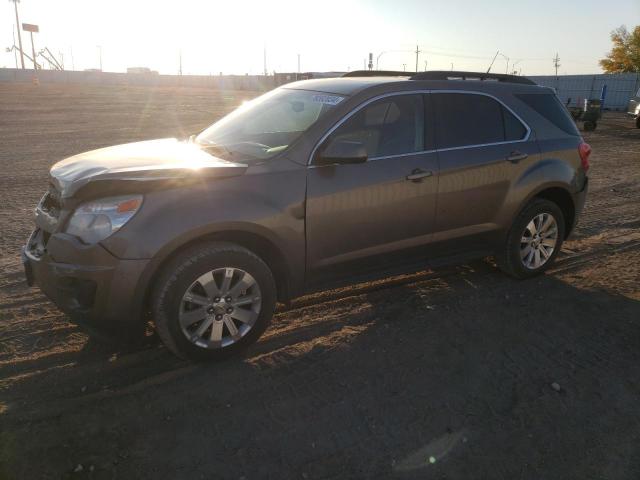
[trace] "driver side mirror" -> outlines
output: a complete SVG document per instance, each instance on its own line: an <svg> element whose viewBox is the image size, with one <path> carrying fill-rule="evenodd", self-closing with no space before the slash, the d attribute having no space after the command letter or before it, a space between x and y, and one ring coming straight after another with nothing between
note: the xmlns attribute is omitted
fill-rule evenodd
<svg viewBox="0 0 640 480"><path fill-rule="evenodd" d="M366 162L368 157L366 149L362 142L336 139L328 144L315 158L315 164L320 166L338 164L356 164Z"/></svg>

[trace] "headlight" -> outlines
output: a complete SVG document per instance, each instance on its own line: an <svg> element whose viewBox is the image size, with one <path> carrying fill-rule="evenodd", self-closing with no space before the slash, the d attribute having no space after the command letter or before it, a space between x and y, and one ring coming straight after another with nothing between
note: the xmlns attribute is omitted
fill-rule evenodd
<svg viewBox="0 0 640 480"><path fill-rule="evenodd" d="M143 197L139 195L124 196L105 198L82 204L75 210L66 228L66 233L76 236L88 244L95 244L107 238L118 230L131 219L141 206Z"/></svg>

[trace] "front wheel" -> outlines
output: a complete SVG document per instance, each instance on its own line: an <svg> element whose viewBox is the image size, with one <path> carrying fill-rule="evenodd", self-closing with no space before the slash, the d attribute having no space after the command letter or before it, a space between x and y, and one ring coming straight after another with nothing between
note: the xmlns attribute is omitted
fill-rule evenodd
<svg viewBox="0 0 640 480"><path fill-rule="evenodd" d="M555 259L561 248L565 233L565 223L564 216L560 208L553 202L543 199L535 199L518 215L507 236L506 244L496 257L498 265L505 273L517 278L528 278L539 274L546 270Z"/></svg>
<svg viewBox="0 0 640 480"><path fill-rule="evenodd" d="M152 299L152 311L158 335L166 346L179 357L194 360L223 359L240 351L256 341L269 325L276 303L276 291L274 278L269 268L260 258L250 251L237 245L228 243L210 243L196 246L180 254L165 267L156 286Z"/></svg>

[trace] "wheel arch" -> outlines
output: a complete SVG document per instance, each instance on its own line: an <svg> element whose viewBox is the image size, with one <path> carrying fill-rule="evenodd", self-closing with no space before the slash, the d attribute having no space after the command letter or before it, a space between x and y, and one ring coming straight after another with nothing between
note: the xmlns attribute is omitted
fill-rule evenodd
<svg viewBox="0 0 640 480"><path fill-rule="evenodd" d="M210 242L224 242L233 243L248 249L261 258L271 270L275 278L277 297L278 301L286 302L293 296L292 281L292 272L281 249L274 242L265 235L248 230L236 229L229 229L205 233L185 238L181 241L173 242L171 246L158 253L150 262L139 283L137 295L141 300L142 315L149 311L149 302L154 289L156 287L159 274L176 255L199 244Z"/></svg>
<svg viewBox="0 0 640 480"><path fill-rule="evenodd" d="M557 205L562 210L565 224L565 230L564 239L567 239L571 232L575 223L576 211L576 207L572 196L569 189L564 184L553 184L544 186L531 193L521 205L516 215L520 212L534 199L539 198L551 201Z"/></svg>

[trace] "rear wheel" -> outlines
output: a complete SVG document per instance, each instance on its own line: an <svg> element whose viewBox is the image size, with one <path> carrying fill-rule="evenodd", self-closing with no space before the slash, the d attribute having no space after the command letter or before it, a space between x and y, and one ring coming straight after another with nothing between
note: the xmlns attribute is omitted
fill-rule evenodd
<svg viewBox="0 0 640 480"><path fill-rule="evenodd" d="M194 360L221 359L240 351L256 341L269 325L276 302L275 282L269 267L258 257L250 251L237 245L226 243L211 243L197 246L182 253L164 269L153 294L152 311L158 334L167 347L178 356Z"/></svg>
<svg viewBox="0 0 640 480"><path fill-rule="evenodd" d="M508 234L506 242L502 252L496 257L498 265L504 272L517 278L528 278L543 272L552 264L560 250L563 242L565 231L564 215L559 207L553 202L543 199L535 199L521 212L514 222Z"/></svg>
<svg viewBox="0 0 640 480"><path fill-rule="evenodd" d="M593 121L587 120L589 121L584 121L583 127L585 131L593 131L596 129L597 125L598 124L594 121Z"/></svg>
<svg viewBox="0 0 640 480"><path fill-rule="evenodd" d="M635 121L636 128L639 128L640 130L640 116L638 116Z"/></svg>

